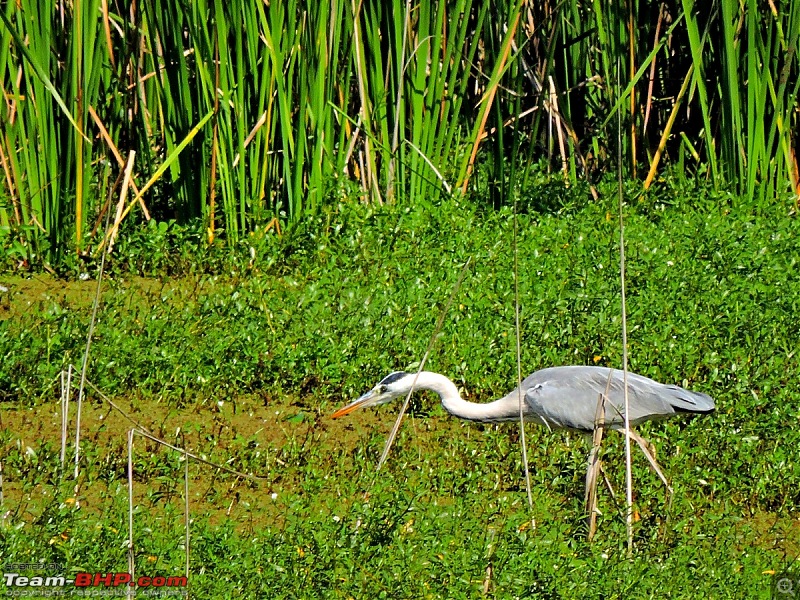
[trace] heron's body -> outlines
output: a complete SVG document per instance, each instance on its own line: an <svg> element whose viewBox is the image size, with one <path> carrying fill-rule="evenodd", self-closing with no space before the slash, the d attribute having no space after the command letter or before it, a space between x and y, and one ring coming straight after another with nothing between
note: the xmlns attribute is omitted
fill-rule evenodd
<svg viewBox="0 0 800 600"><path fill-rule="evenodd" d="M590 431L594 428L599 398L604 397L605 412L604 426L618 429L624 428L624 383L622 370L590 366L560 366L539 370L523 380L521 387L522 410L525 420L556 428ZM342 416L360 407L379 405L407 394L412 387L416 390L429 390L438 394L446 411L459 418L482 422L518 421L520 414L520 392L516 389L499 399L489 403L473 403L462 399L455 384L446 377L437 373L423 371L418 374L398 372L388 375L369 392L354 402L334 413L334 417ZM706 394L686 390L678 386L659 383L649 378L628 372L627 381L631 425L680 413L711 413L715 407L713 399Z"/></svg>

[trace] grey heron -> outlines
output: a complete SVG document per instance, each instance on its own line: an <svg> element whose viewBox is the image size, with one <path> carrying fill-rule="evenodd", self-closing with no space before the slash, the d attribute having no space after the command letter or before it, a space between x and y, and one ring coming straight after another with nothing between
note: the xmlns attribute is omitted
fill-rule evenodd
<svg viewBox="0 0 800 600"><path fill-rule="evenodd" d="M593 366L559 366L539 370L524 379L521 386L524 419L550 427L589 432L594 431L598 401L601 396L605 397L605 427L622 430L624 426L623 371L616 369ZM502 422L520 420L519 391L516 389L499 399L488 403L474 403L462 399L455 384L446 376L433 372L423 371L419 373L394 372L385 377L372 389L353 402L333 413L332 418L341 417L359 408L381 405L406 394L411 390L429 390L438 394L445 410L452 415L466 420L482 422ZM714 400L705 393L689 391L675 385L663 384L647 377L628 372L627 379L631 427L649 420L664 418L681 413L707 414L715 410Z"/></svg>
<svg viewBox="0 0 800 600"><path fill-rule="evenodd" d="M625 378L622 370L593 366L557 366L536 371L522 381L521 387L490 403L474 403L462 399L455 384L444 375L427 371L416 373L394 372L382 379L374 388L334 413L331 418L338 418L360 408L380 405L407 394L412 390L429 390L438 394L445 410L452 415L471 421L490 422L517 421L520 416L520 398L523 418L549 427L580 431L586 433L594 432L593 447L588 459L585 497L590 541L594 535L598 511L596 504L596 478L602 467L597 454L604 426L624 431L624 396ZM644 376L628 372L627 377L630 435L639 445L670 494L672 489L643 438L632 427L646 421L668 417L681 413L706 414L714 411L715 403L709 395L684 389L676 385L663 384Z"/></svg>

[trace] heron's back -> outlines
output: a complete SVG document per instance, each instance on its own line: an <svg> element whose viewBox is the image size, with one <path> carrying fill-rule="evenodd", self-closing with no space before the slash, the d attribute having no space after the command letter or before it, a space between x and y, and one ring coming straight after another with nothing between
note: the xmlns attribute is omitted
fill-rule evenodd
<svg viewBox="0 0 800 600"><path fill-rule="evenodd" d="M603 397L605 406L605 426L620 429L624 423L624 385L622 370L588 366L561 366L542 369L532 374L521 383L526 403L526 413L529 419L545 421L552 427L591 431L594 427L598 401ZM712 412L715 407L713 399L706 394L687 390L675 385L663 384L646 377L628 372L627 378L630 420L633 425L652 419L664 418L679 413L693 413L702 414ZM516 397L516 391L508 395Z"/></svg>

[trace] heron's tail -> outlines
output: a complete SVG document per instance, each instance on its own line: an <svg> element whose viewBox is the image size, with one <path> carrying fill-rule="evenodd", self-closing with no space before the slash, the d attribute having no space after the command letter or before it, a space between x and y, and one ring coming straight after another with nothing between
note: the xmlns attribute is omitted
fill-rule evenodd
<svg viewBox="0 0 800 600"><path fill-rule="evenodd" d="M702 392L695 392L686 390L677 386L667 386L671 392L670 403L676 413L686 413L707 414L715 411L715 403L712 397Z"/></svg>

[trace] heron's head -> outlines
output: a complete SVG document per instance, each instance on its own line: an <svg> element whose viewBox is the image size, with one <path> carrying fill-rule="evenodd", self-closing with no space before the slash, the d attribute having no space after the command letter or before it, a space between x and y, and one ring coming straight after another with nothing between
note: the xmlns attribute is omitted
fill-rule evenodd
<svg viewBox="0 0 800 600"><path fill-rule="evenodd" d="M403 372L394 372L384 378L372 389L351 403L340 409L331 415L331 418L338 418L348 414L356 409L381 405L389 402L408 393L413 384L414 374Z"/></svg>

